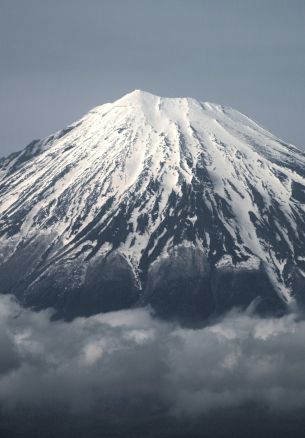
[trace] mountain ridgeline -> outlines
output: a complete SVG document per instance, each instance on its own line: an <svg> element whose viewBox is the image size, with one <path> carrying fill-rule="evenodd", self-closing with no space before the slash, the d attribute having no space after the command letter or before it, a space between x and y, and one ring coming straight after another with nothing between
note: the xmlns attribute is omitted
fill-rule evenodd
<svg viewBox="0 0 305 438"><path fill-rule="evenodd" d="M304 301L305 291L305 154L293 146L283 142L248 118L232 108L188 98L163 98L137 90L112 103L96 107L76 123L42 140L34 141L23 150L0 160L0 292L14 294L22 304L38 309L53 307L58 317L70 318L149 304L159 316L194 323L225 312L234 307L245 308L251 305L258 313L280 315L295 303Z"/></svg>

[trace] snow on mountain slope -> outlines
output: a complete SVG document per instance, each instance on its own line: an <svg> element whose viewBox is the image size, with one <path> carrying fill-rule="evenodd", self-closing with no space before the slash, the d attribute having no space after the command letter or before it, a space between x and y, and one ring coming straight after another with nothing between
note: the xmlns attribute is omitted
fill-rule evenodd
<svg viewBox="0 0 305 438"><path fill-rule="evenodd" d="M80 120L46 139L32 142L27 148L0 161L0 276L3 292L14 292L23 302L39 307L54 306L72 314L80 314L93 289L94 299L85 313L124 307L146 300L155 304L151 297L156 297L159 306L172 306L162 301L168 290L182 288L187 301L187 288L193 287L202 296L209 294L210 310L214 309L220 273L230 273L236 284L235 272L259 272L266 280L265 289L273 289L283 302L293 302L295 294L304 289L305 263L305 154L291 145L286 144L245 116L231 108L187 98L163 98L137 90L114 102L96 107ZM233 297L243 295L232 286L228 307L246 303L261 291L252 289L245 303ZM74 304L81 294L81 304ZM184 286L180 276L187 279ZM111 304L103 306L110 298ZM165 265L166 273L160 274ZM173 276L174 284L168 283Z"/></svg>

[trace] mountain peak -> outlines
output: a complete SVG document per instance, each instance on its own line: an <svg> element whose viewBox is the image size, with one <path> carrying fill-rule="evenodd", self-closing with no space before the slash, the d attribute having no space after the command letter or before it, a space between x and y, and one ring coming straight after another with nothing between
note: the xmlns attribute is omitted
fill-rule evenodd
<svg viewBox="0 0 305 438"><path fill-rule="evenodd" d="M244 279L247 272L259 281L268 297L271 290L283 302L291 301L305 276L305 218L305 155L277 138L237 111L230 108L189 98L161 98L145 91L135 90L116 101L93 109L80 120L46 139L33 142L24 150L0 161L0 280L4 291L19 293L25 302L42 306L44 301L58 307L60 300L67 305L83 293L92 300L107 300L96 305L96 309L112 309L117 305L128 305L138 299L157 300L156 306L174 296L171 311L181 299L181 311L194 301L187 302L190 281L196 283L194 300L205 297L198 291L207 287L206 293L210 300L206 307L211 310L215 296L224 293L217 305L225 309L232 296L237 297L233 305L246 304L261 294L246 283L236 291L230 291L226 296L218 273L234 276L238 271ZM167 291L170 280L184 288L179 297ZM231 287L239 283L234 280Z"/></svg>
<svg viewBox="0 0 305 438"><path fill-rule="evenodd" d="M123 98L128 96L136 98L142 96L161 97L153 94L153 93L144 90L138 89L136 89L132 91L121 97Z"/></svg>
<svg viewBox="0 0 305 438"><path fill-rule="evenodd" d="M136 89L126 94L117 100L116 103L120 103L137 104L145 102L149 104L158 99L160 99L160 97L153 94L139 89Z"/></svg>
<svg viewBox="0 0 305 438"><path fill-rule="evenodd" d="M129 93L128 93L117 100L116 102L120 102L122 101L132 103L141 103L152 104L157 101L162 102L167 101L173 104L178 104L182 102L191 102L200 103L196 99L189 97L165 97L153 94L153 93L138 89L136 89Z"/></svg>

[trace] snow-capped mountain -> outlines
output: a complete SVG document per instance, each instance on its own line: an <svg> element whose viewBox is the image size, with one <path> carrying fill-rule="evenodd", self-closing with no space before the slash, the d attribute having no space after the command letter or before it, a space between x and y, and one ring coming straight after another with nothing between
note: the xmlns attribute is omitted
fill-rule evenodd
<svg viewBox="0 0 305 438"><path fill-rule="evenodd" d="M70 317L149 303L162 315L184 318L201 318L238 306L247 307L254 299L258 310L280 312L305 291L305 154L293 146L283 142L248 118L231 108L187 98L163 98L137 90L114 102L96 107L80 120L44 140L34 141L23 150L0 161L0 283L2 293L13 293L25 304L40 308L54 306L60 315Z"/></svg>

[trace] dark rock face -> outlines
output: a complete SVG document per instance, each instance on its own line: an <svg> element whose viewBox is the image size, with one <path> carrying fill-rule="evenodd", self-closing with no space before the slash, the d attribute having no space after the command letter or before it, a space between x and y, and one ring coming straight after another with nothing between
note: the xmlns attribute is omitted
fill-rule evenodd
<svg viewBox="0 0 305 438"><path fill-rule="evenodd" d="M176 320L189 325L196 325L212 317L216 317L228 311L234 307L243 311L252 304L255 311L262 315L281 315L285 310L285 304L276 292L263 268L239 270L233 267L216 269L212 267L208 257L198 248L181 245L174 247L168 254L160 255L149 268L143 283L144 287L140 289L130 264L119 252L113 252L105 257L98 257L89 264L75 260L59 260L51 264L47 270L39 273L36 256L44 253L48 241L42 240L26 247L21 251L13 255L7 263L1 266L2 292L15 294L24 305L38 310L51 307L55 310L54 318L72 319L78 316L88 316L96 313L113 311L136 306L149 305L159 317ZM299 291L305 285L300 284ZM32 273L27 277L26 272ZM300 283L301 279L295 279Z"/></svg>
<svg viewBox="0 0 305 438"><path fill-rule="evenodd" d="M55 309L55 317L59 318L72 319L78 316L87 316L102 312L107 312L129 308L137 302L139 298L139 294L135 284L133 273L126 260L118 253L113 253L108 256L97 260L86 267L81 263L73 261L58 262L54 265L51 265L50 269L28 287L22 297L22 300L25 305L40 309L51 307Z"/></svg>
<svg viewBox="0 0 305 438"><path fill-rule="evenodd" d="M2 248L5 261L0 263L1 293L12 293L16 295L20 298L22 297L24 292L31 280L31 278L35 278L36 274L39 270L39 267L47 253L49 248L50 242L49 237L40 237L29 240L18 246L18 250L13 252L10 256L6 256L6 253L10 251L10 247L4 247Z"/></svg>
<svg viewBox="0 0 305 438"><path fill-rule="evenodd" d="M167 255L155 261L148 271L148 275L144 293L144 302L151 305L157 314L165 318L176 318L185 322L202 320L210 316L214 311L214 306L210 280L211 276L210 265L206 256L198 249L181 246L176 247Z"/></svg>
<svg viewBox="0 0 305 438"><path fill-rule="evenodd" d="M232 308L232 302L237 309L244 310L252 304L255 311L259 314L263 316L271 315L276 316L282 316L286 309L286 305L276 292L267 275L262 267L258 270L219 270L214 270L212 277L212 287L215 305L214 311L218 315L228 311Z"/></svg>
<svg viewBox="0 0 305 438"><path fill-rule="evenodd" d="M253 309L261 315L282 315L286 309L286 305L275 290L262 266L257 269L212 268L207 257L198 249L180 246L173 251L167 258L162 258L152 266L149 272L145 292L145 302L149 303L155 310L157 314L165 318L178 319L188 324L197 323L211 317L216 317L229 311L234 307L240 310L244 310L252 305Z"/></svg>

